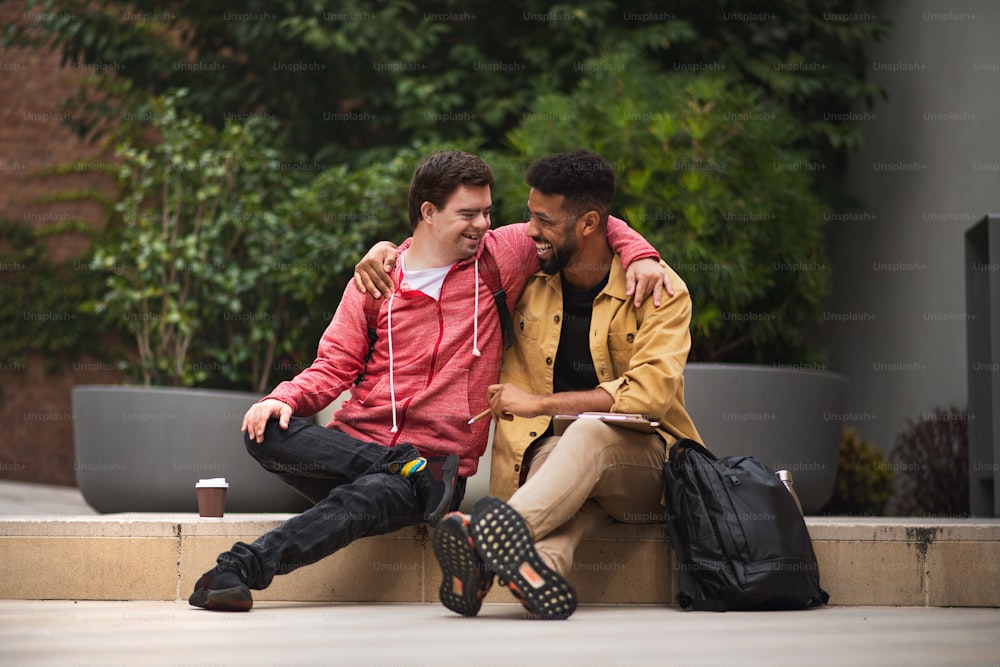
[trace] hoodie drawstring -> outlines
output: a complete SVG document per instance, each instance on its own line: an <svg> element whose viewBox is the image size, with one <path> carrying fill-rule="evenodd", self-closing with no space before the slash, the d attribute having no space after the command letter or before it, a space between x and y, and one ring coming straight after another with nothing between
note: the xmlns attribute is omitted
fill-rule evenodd
<svg viewBox="0 0 1000 667"><path fill-rule="evenodd" d="M478 257L477 257L474 264L475 275L474 286L474 326L473 347L472 354L476 357L480 357L481 353L478 347L478 322L479 294L479 282Z"/></svg>
<svg viewBox="0 0 1000 667"><path fill-rule="evenodd" d="M391 433L398 432L394 383L394 375L393 371L394 363L394 358L392 336L392 308L395 292L390 295L387 310L387 326L388 332L387 336L388 342L390 395L391 399L393 424L391 429Z"/></svg>
<svg viewBox="0 0 1000 667"><path fill-rule="evenodd" d="M392 308L395 295L395 290L390 295L387 307L387 334L389 365L389 379L393 424L390 433L398 433L397 414L394 381L394 354L392 336ZM474 311L473 316L474 322L473 345L472 353L474 357L481 357L481 352L478 347L478 320L479 298L479 265L477 257L474 263L475 278L474 283ZM403 260L400 256L400 268L403 269Z"/></svg>

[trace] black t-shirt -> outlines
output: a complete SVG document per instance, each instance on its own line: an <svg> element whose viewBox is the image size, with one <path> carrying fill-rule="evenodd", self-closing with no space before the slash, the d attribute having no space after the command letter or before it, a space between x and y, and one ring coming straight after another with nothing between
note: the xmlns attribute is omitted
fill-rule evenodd
<svg viewBox="0 0 1000 667"><path fill-rule="evenodd" d="M553 370L553 392L576 391L587 391L597 387L598 380L589 346L589 339L592 316L593 301L608 282L610 271L596 286L586 290L577 290L568 285L562 276L563 312L561 318L561 334ZM522 466L520 484L524 483L532 458L530 446L524 457L526 465ZM532 442L532 447L541 440L554 434L551 418L546 430Z"/></svg>
<svg viewBox="0 0 1000 667"><path fill-rule="evenodd" d="M562 330L559 336L559 347L556 351L556 362L552 369L552 393L563 391L589 391L598 385L597 373L594 369L594 359L590 354L590 321L594 313L594 300L608 282L609 271L599 283L586 290L574 289L566 284L566 278L562 278L563 301ZM520 485L525 483L532 458L531 450L539 441L554 434L551 419L545 431L533 441L524 456L525 465L521 467Z"/></svg>
<svg viewBox="0 0 1000 667"><path fill-rule="evenodd" d="M592 316L593 301L608 282L608 274L599 283L590 289L580 290L571 288L562 277L563 309L560 340L554 366L553 393L568 391L584 391L594 389L599 383L590 350L589 339Z"/></svg>

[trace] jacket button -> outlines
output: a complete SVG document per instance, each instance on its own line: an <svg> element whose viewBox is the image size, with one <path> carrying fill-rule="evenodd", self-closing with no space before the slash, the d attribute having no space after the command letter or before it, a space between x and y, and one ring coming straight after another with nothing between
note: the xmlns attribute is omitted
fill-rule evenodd
<svg viewBox="0 0 1000 667"><path fill-rule="evenodd" d="M560 317L559 315L555 315L554 317L554 321L555 323L559 323L561 318Z"/></svg>
<svg viewBox="0 0 1000 667"><path fill-rule="evenodd" d="M630 333L626 336L627 342L632 343L634 340L634 334Z"/></svg>
<svg viewBox="0 0 1000 667"><path fill-rule="evenodd" d="M546 364L548 365L552 365L553 362L551 357L547 357L546 360Z"/></svg>
<svg viewBox="0 0 1000 667"><path fill-rule="evenodd" d="M537 433L533 431L529 433L530 438L531 437L536 437Z"/></svg>
<svg viewBox="0 0 1000 667"><path fill-rule="evenodd" d="M520 470L520 464L515 464L514 466L514 470L515 472L519 472Z"/></svg>
<svg viewBox="0 0 1000 667"><path fill-rule="evenodd" d="M522 331L524 328L524 322L522 321L520 322L519 323L519 327Z"/></svg>

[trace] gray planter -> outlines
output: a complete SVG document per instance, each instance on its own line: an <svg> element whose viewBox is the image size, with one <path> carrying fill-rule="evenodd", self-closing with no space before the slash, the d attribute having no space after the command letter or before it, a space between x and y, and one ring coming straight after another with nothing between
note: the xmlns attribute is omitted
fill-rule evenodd
<svg viewBox="0 0 1000 667"><path fill-rule="evenodd" d="M816 513L831 499L837 468L841 433L845 417L847 378L836 373L754 365L689 363L685 371L685 399L687 408L707 447L718 456L752 456L773 468L790 470L805 513Z"/></svg>
<svg viewBox="0 0 1000 667"><path fill-rule="evenodd" d="M270 473L265 472L244 448L240 426L245 411L260 398L256 394L224 391L107 385L74 386L72 398L77 483L86 501L99 512L197 512L195 484L200 478L225 477L229 483L226 512L300 512L309 503Z"/></svg>

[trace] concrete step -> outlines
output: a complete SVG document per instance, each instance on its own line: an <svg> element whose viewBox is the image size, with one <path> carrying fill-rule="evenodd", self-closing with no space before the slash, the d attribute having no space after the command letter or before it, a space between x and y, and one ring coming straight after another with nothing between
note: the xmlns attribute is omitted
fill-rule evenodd
<svg viewBox="0 0 1000 667"><path fill-rule="evenodd" d="M196 514L135 514L88 516L7 516L0 518L0 599L140 600L186 600L200 574L214 565L216 556L237 541L249 542L287 518L283 514L232 514L220 519L199 518ZM835 605L1000 607L1000 519L926 519L808 517L807 522L819 562L822 585ZM359 541L316 564L276 579L269 589L254 593L257 600L340 602L437 602L441 575L431 547L429 529L420 527ZM678 569L664 525L616 525L586 539L579 549L571 578L582 603L631 604L675 604ZM486 601L510 602L510 593L495 587Z"/></svg>

